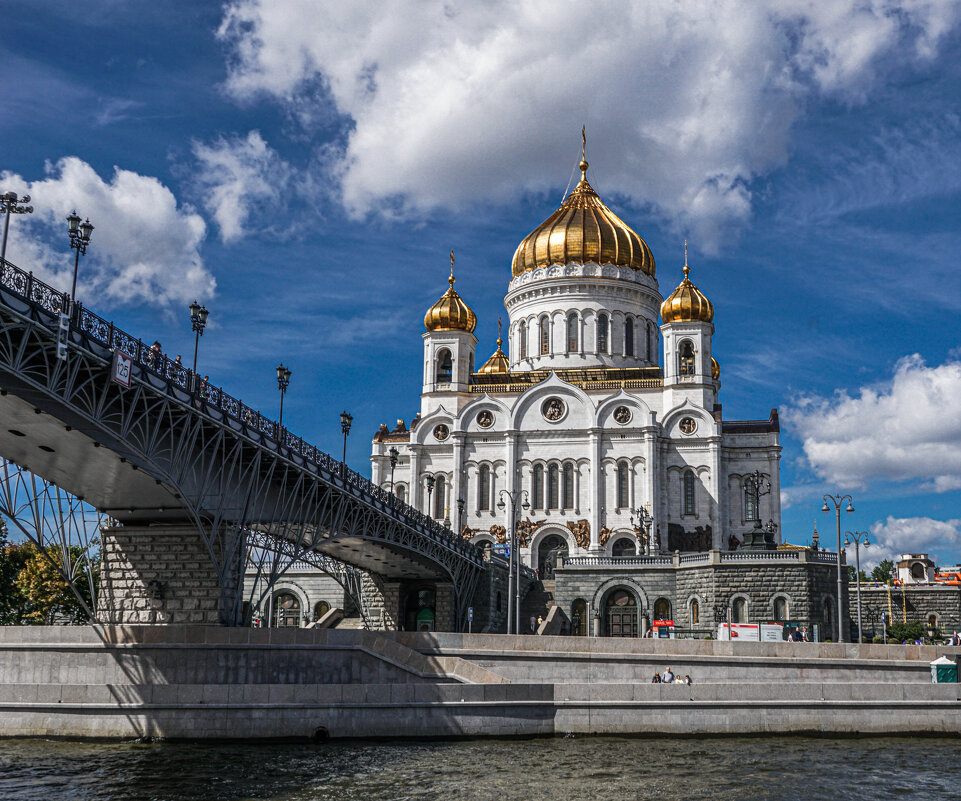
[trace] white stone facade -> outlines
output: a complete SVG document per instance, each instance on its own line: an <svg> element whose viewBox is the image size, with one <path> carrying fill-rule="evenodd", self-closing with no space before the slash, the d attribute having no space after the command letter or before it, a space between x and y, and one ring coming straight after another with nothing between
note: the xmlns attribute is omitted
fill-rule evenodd
<svg viewBox="0 0 961 801"><path fill-rule="evenodd" d="M758 469L771 486L757 511L762 522L776 524L775 542L780 542L779 469L780 450L776 411L767 420L723 422L719 402L720 381L712 376L712 322L658 323L662 296L655 278L631 267L591 264L557 265L531 270L511 279L505 299L510 373L465 376L464 366L484 363L486 353L475 354L476 338L466 331L436 331L424 333L424 376L420 410L409 431L401 420L393 431L382 425L372 445L372 479L413 506L464 531L475 543L495 540L501 526L510 531L510 508L498 510L500 492L526 491L532 507L516 516L540 523L522 554L526 564L539 568L539 545L553 534L561 537L571 555L606 555L640 547L631 521L641 507L649 510L664 553L673 542L725 550L754 525L755 511L745 493L745 478ZM445 349L451 352L449 380L438 359ZM399 451L392 477L390 449ZM433 490L428 494L427 477L434 476ZM458 498L464 501L463 517L458 514ZM582 534L580 546L571 525Z"/></svg>

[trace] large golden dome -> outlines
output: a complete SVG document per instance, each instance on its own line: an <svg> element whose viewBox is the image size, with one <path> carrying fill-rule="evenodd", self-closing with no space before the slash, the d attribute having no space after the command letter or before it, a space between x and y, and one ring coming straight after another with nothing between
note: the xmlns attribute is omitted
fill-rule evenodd
<svg viewBox="0 0 961 801"><path fill-rule="evenodd" d="M539 267L545 267L552 264L585 263L611 264L630 267L654 276L655 266L653 254L647 243L605 205L586 179L588 163L583 159L579 164L583 177L558 210L527 236L518 246L513 257L512 274L516 276Z"/></svg>
<svg viewBox="0 0 961 801"><path fill-rule="evenodd" d="M477 319L475 314L454 289L455 278L453 272L454 258L452 250L451 255L451 270L449 278L449 288L427 312L424 319L424 324L428 331L464 330L471 333L476 329Z"/></svg>
<svg viewBox="0 0 961 801"><path fill-rule="evenodd" d="M684 322L702 322L711 323L714 315L714 308L711 302L694 284L689 278L690 267L685 263L683 268L684 278L680 284L668 298L661 305L660 312L663 323Z"/></svg>

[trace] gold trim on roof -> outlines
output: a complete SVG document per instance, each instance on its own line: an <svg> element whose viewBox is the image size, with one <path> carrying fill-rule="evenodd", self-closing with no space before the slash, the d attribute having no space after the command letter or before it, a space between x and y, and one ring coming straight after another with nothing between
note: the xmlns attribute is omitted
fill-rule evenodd
<svg viewBox="0 0 961 801"><path fill-rule="evenodd" d="M663 323L684 322L713 322L714 308L712 303L696 286L689 278L690 268L687 262L687 244L685 240L685 263L683 268L684 278L680 284L661 306L660 312Z"/></svg>
<svg viewBox="0 0 961 801"><path fill-rule="evenodd" d="M553 264L584 263L613 264L619 266L627 266L655 276L655 263L651 249L644 240L606 206L588 182L586 176L589 165L586 159L586 135L582 128L582 159L579 166L583 177L558 210L527 236L517 247L512 261L512 273L515 277L527 271Z"/></svg>
<svg viewBox="0 0 961 801"><path fill-rule="evenodd" d="M464 330L471 333L476 329L477 319L475 314L454 289L454 254L452 249L450 256L451 263L448 289L444 294L427 312L424 319L424 324L428 331Z"/></svg>

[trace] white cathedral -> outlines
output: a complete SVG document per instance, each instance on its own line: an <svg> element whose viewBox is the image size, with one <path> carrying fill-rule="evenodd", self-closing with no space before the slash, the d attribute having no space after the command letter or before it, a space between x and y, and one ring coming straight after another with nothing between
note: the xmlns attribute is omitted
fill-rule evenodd
<svg viewBox="0 0 961 801"><path fill-rule="evenodd" d="M780 542L779 431L776 409L765 420L723 421L719 400L720 368L712 353L714 306L690 279L686 256L681 284L664 301L656 279L654 257L647 243L607 207L587 181L588 162L580 161L581 180L555 212L517 246L504 302L508 315L507 354L499 333L496 351L475 371L476 315L454 289L453 253L448 291L426 312L420 412L410 424L382 425L372 441L372 481L478 544L501 544L516 535L525 564L543 569L549 553L562 551L572 556L617 556L674 551L732 550L762 520L772 544ZM751 476L759 474L766 493L758 497ZM511 526L512 505L516 505L517 532Z"/></svg>

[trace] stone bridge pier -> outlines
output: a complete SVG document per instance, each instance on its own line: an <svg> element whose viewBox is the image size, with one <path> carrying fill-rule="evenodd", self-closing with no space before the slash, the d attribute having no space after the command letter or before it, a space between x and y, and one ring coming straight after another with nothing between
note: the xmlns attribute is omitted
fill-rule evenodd
<svg viewBox="0 0 961 801"><path fill-rule="evenodd" d="M98 617L103 623L120 625L161 624L236 625L241 623L244 551L239 534L222 531L209 546L193 525L185 522L141 525L124 525L102 529L102 563L97 608ZM220 571L215 565L214 556L219 557Z"/></svg>

